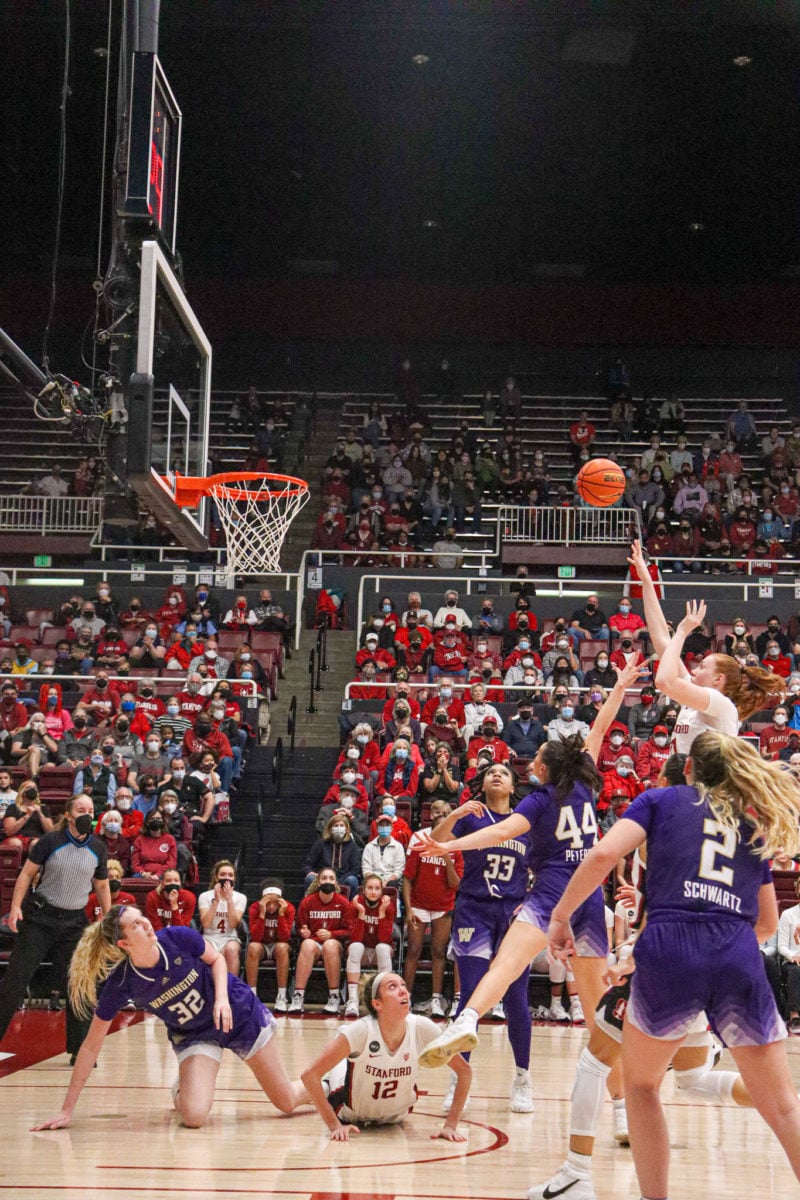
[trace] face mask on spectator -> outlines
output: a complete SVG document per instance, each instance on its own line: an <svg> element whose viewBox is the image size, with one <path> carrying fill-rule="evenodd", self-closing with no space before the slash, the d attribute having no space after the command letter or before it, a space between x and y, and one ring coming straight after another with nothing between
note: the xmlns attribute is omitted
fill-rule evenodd
<svg viewBox="0 0 800 1200"><path fill-rule="evenodd" d="M521 639L518 644L518 648L521 650L526 650L530 648L530 643L528 639Z"/></svg>
<svg viewBox="0 0 800 1200"><path fill-rule="evenodd" d="M122 812L130 811L132 804L132 800L129 798L117 796L115 802L118 809Z"/></svg>
<svg viewBox="0 0 800 1200"><path fill-rule="evenodd" d="M116 822L106 822L104 829L106 834L112 837L114 837L120 834L122 827L120 823Z"/></svg>
<svg viewBox="0 0 800 1200"><path fill-rule="evenodd" d="M574 714L574 710L572 706L567 704L561 706L560 714L563 719L568 721L572 719Z"/></svg>
<svg viewBox="0 0 800 1200"><path fill-rule="evenodd" d="M660 734L654 736L654 741L656 745L660 747L664 747L667 743L668 739L666 735Z"/></svg>
<svg viewBox="0 0 800 1200"><path fill-rule="evenodd" d="M160 749L161 744L159 740L155 739L148 739L147 744L147 750L153 753L157 753Z"/></svg>
<svg viewBox="0 0 800 1200"><path fill-rule="evenodd" d="M618 774L622 777L627 777L630 772L630 768L626 766L619 766L619 764L616 768Z"/></svg>
<svg viewBox="0 0 800 1200"><path fill-rule="evenodd" d="M346 827L342 825L331 826L331 834L334 840L340 841L345 839L346 833Z"/></svg>
<svg viewBox="0 0 800 1200"><path fill-rule="evenodd" d="M382 838L389 838L391 835L392 828L391 824L385 823L380 823L377 827L378 836Z"/></svg>
<svg viewBox="0 0 800 1200"><path fill-rule="evenodd" d="M177 804L174 802L168 802L163 805L162 811L169 815L173 814L177 809Z"/></svg>
<svg viewBox="0 0 800 1200"><path fill-rule="evenodd" d="M92 753L90 760L92 765L99 766L103 766L104 759L102 753Z"/></svg>
<svg viewBox="0 0 800 1200"><path fill-rule="evenodd" d="M395 756L397 760L402 761L407 760L409 752L407 748L402 747L395 750Z"/></svg>
<svg viewBox="0 0 800 1200"><path fill-rule="evenodd" d="M180 711L179 705L175 704L167 705L167 713L171 716L175 716L179 715Z"/></svg>
<svg viewBox="0 0 800 1200"><path fill-rule="evenodd" d="M442 686L440 689L440 697L444 699L449 699L452 695L452 688L448 686Z"/></svg>
<svg viewBox="0 0 800 1200"><path fill-rule="evenodd" d="M620 614L625 615L631 612L630 605L626 604L619 604L619 610Z"/></svg>
<svg viewBox="0 0 800 1200"><path fill-rule="evenodd" d="M383 815L393 818L396 813L396 806L384 803L381 810Z"/></svg>
<svg viewBox="0 0 800 1200"><path fill-rule="evenodd" d="M610 737L610 741L613 746L619 746L623 743L624 739L624 735L621 733L613 733Z"/></svg>
<svg viewBox="0 0 800 1200"><path fill-rule="evenodd" d="M782 726L786 724L787 720L787 716L782 713L776 713L774 716L774 724L778 726Z"/></svg>

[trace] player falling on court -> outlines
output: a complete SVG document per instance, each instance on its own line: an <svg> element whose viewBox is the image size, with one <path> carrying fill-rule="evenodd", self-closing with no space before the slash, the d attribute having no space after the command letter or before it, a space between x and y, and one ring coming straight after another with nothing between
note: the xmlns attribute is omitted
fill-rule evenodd
<svg viewBox="0 0 800 1200"><path fill-rule="evenodd" d="M633 856L632 884L626 889L628 903L635 912L633 937L617 948L617 963L609 971L611 985L601 1000L595 1015L595 1025L588 1043L579 1056L570 1103L570 1132L567 1159L557 1173L544 1183L530 1188L527 1194L528 1200L549 1200L554 1196L564 1196L571 1200L597 1200L591 1178L592 1158L598 1125L603 1106L606 1083L612 1070L620 1064L623 1023L630 993L633 946L644 916L643 908L646 891L646 845L641 845ZM721 1104L732 1103L741 1107L752 1107L752 1101L739 1075L734 1072L713 1069L719 1051L710 1034L705 1013L701 1012L672 1060L673 1075L677 1089L685 1099ZM656 787L685 785L683 755L672 755L663 766ZM625 1102L621 1097L614 1101L614 1136L617 1141L626 1144L629 1140Z"/></svg>
<svg viewBox="0 0 800 1200"><path fill-rule="evenodd" d="M503 843L503 847L469 851L464 856L464 872L456 898L451 939L451 951L458 965L462 996L455 1016L460 1012L486 972L527 892L528 884L527 858L530 851L530 837L523 835ZM516 786L516 776L508 764L490 764L473 782L471 790L478 793L456 809L431 831L434 841L441 842L495 825L509 815ZM529 963L507 989L503 998L508 1033L515 1064L515 1074L511 1088L511 1107L513 1112L532 1112L534 1108L529 1071L532 1021L528 1004L528 983L530 968ZM449 1111L459 1079L455 1076L444 1099L443 1111Z"/></svg>
<svg viewBox="0 0 800 1200"><path fill-rule="evenodd" d="M359 1126L395 1124L403 1120L412 1110L417 1097L418 1057L423 1048L438 1035L439 1028L431 1019L410 1012L410 994L402 976L390 971L363 977L362 996L368 1015L342 1027L333 1040L302 1074L302 1082L330 1132L331 1140L346 1141L360 1132ZM457 1142L467 1140L458 1131L457 1125L469 1092L472 1072L468 1063L460 1058L454 1065L457 1081L453 1103L442 1128L431 1137Z"/></svg>
<svg viewBox="0 0 800 1200"><path fill-rule="evenodd" d="M163 1021L180 1068L173 1096L175 1107L184 1124L195 1129L205 1125L213 1103L215 1084L224 1048L231 1050L247 1063L269 1100L284 1114L309 1100L302 1083L289 1081L275 1040L273 1017L242 979L229 974L224 957L194 929L183 927L167 928L155 933L149 920L134 906L113 906L101 921L85 929L70 964L69 993L76 1012L93 1016L88 1034L80 1049L60 1114L33 1127L37 1130L68 1127L82 1090L90 1075L112 1021L130 999Z"/></svg>
<svg viewBox="0 0 800 1200"><path fill-rule="evenodd" d="M478 1044L477 1024L481 1016L498 1003L509 987L546 946L551 911L577 867L598 838L593 793L600 786L595 764L604 735L622 703L627 689L638 679L638 668L630 663L622 671L597 716L584 745L579 737L543 743L534 760L535 773L540 781L507 818L443 844L428 834L420 834L422 854L486 849L530 833L529 864L536 878L489 968L469 998L460 1016L421 1054L421 1065L435 1067ZM590 1032L597 1004L604 991L608 939L602 890L598 887L587 899L575 921L578 949L573 965L577 988Z"/></svg>
<svg viewBox="0 0 800 1200"><path fill-rule="evenodd" d="M628 562L641 582L645 621L659 664L655 682L660 691L682 706L673 731L672 750L678 753L687 754L696 735L706 729L712 729L736 737L740 722L782 697L785 691L785 681L775 674L760 667L741 667L732 656L721 653L708 654L689 672L681 658L685 638L705 620L706 606L701 602L687 607L687 616L694 624L684 619L678 627L680 637L672 638L643 555L640 543L634 540Z"/></svg>
<svg viewBox="0 0 800 1200"><path fill-rule="evenodd" d="M777 903L768 860L780 846L793 856L800 848L800 788L794 776L775 763L765 762L754 748L738 739L707 730L696 737L685 766L688 785L648 790L641 794L578 868L552 913L549 940L550 952L562 957L576 949L569 921L618 861L647 840L647 922L636 944L636 964L623 1029L622 1052L632 1149L642 1198L668 1197L669 1136L658 1093L667 1067L700 1014L707 1014L716 1033L731 1051L753 1103L782 1144L796 1177L800 1180L800 1103L793 1084L785 1048L786 1031L762 964L759 946L777 927Z"/></svg>

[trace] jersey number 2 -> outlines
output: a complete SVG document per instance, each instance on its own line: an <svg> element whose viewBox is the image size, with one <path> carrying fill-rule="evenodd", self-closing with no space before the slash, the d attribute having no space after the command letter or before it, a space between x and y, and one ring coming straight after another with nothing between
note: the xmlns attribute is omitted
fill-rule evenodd
<svg viewBox="0 0 800 1200"><path fill-rule="evenodd" d="M728 887L733 886L734 876L733 868L726 866L716 866L716 858L732 859L735 854L737 843L736 833L716 820L708 818L704 820L703 830L705 837L701 849L699 871L700 878L716 882Z"/></svg>
<svg viewBox="0 0 800 1200"><path fill-rule="evenodd" d="M559 840L570 840L572 849L581 849L584 845L584 837L592 838L591 845L596 840L597 830L597 823L592 803L585 802L580 829L578 826L575 816L571 807L565 806L560 809L559 817L554 836Z"/></svg>

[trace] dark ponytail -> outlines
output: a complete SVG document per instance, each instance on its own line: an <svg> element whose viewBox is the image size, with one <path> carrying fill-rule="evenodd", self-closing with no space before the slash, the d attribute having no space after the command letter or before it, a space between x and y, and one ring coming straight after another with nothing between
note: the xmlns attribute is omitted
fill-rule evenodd
<svg viewBox="0 0 800 1200"><path fill-rule="evenodd" d="M584 740L577 734L558 741L547 741L542 749L542 761L547 768L550 782L555 786L558 800L563 802L572 790L576 783L584 783L590 790L599 791L602 785L602 780L593 761L584 749Z"/></svg>

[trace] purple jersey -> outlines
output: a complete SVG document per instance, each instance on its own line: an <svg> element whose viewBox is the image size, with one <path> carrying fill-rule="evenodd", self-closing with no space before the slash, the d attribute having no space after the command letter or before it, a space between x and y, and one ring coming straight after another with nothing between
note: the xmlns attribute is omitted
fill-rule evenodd
<svg viewBox="0 0 800 1200"><path fill-rule="evenodd" d="M464 873L458 890L456 904L465 897L481 902L490 897L498 899L522 900L527 890L528 873L526 860L530 850L530 836L526 834L492 847L464 852ZM487 810L480 816L466 814L457 821L453 830L454 837L461 837L475 831L489 827L506 818Z"/></svg>
<svg viewBox="0 0 800 1200"><path fill-rule="evenodd" d="M136 968L128 959L113 970L103 985L95 1013L103 1021L111 1020L131 998L140 1007L154 1014L168 1027L170 1034L206 1034L208 1039L224 1045L225 1041L213 1024L215 991L211 967L200 959L207 947L205 940L195 929L185 927L164 929L157 932L160 956L159 962L152 968ZM234 1025L249 1017L255 998L243 980L228 974L229 999L234 1018Z"/></svg>
<svg viewBox="0 0 800 1200"><path fill-rule="evenodd" d="M720 824L707 800L701 803L698 789L684 785L660 789L649 789L636 798L625 812L623 819L634 821L647 832L647 914L649 920L669 912L704 914L740 918L753 926L758 916L758 894L761 886L771 880L768 864L760 859L749 842L753 834L753 827L741 821L738 834Z"/></svg>
<svg viewBox="0 0 800 1200"><path fill-rule="evenodd" d="M523 816L530 824L531 847L528 862L536 877L537 883L546 876L555 873L561 876L570 875L575 871L597 840L597 820L591 791L585 784L577 782L563 802L558 799L555 785L548 783L529 794L516 806L515 813Z"/></svg>

